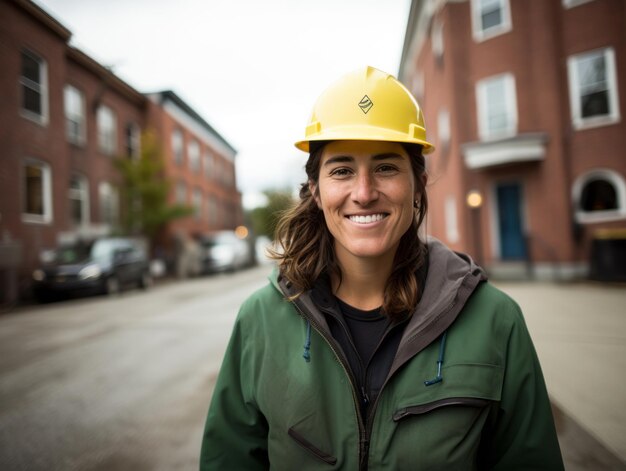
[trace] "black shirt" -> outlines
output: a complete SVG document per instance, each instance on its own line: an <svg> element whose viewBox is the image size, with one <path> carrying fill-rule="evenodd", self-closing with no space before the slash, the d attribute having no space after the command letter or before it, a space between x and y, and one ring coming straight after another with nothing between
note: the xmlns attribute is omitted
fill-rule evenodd
<svg viewBox="0 0 626 471"><path fill-rule="evenodd" d="M354 385L359 396L362 416L366 423L370 406L376 399L385 381L396 353L406 322L393 323L377 309L372 311L362 311L346 304L331 294L328 284L324 283L318 286L317 296L323 296L329 308L323 309L333 337L337 341L347 360L353 375Z"/></svg>
<svg viewBox="0 0 626 471"><path fill-rule="evenodd" d="M388 318L383 315L380 307L373 310L365 311L354 307L337 298L342 315L362 364L366 367L373 355L388 326Z"/></svg>

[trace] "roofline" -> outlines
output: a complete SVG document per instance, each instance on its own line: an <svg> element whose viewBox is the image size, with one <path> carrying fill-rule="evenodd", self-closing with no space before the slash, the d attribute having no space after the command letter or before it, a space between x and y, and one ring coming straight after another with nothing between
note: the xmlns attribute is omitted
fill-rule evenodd
<svg viewBox="0 0 626 471"><path fill-rule="evenodd" d="M11 0L13 4L20 8L25 12L63 40L63 41L68 42L72 35L71 31L64 26L39 6L30 0Z"/></svg>
<svg viewBox="0 0 626 471"><path fill-rule="evenodd" d="M157 92L145 94L152 96L159 96L160 105L169 100L180 108L209 132L213 135L235 155L238 151L222 136L198 113L172 90L165 90Z"/></svg>
<svg viewBox="0 0 626 471"><path fill-rule="evenodd" d="M398 78L401 82L403 80L402 73L409 55L415 32L415 26L418 15L418 4L421 0L411 0L411 4L407 21L403 46L399 68L398 73Z"/></svg>
<svg viewBox="0 0 626 471"><path fill-rule="evenodd" d="M73 61L103 79L107 86L116 91L136 104L144 107L147 100L145 96L116 75L108 68L104 66L82 51L71 46L67 46L66 51L66 55L68 59Z"/></svg>

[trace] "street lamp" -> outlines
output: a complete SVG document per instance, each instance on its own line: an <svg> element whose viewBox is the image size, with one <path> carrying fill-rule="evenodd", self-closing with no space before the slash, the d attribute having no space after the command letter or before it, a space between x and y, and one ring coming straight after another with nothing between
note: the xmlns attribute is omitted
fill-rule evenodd
<svg viewBox="0 0 626 471"><path fill-rule="evenodd" d="M471 223L473 227L473 235L476 253L477 263L482 266L483 262L483 257L482 240L480 228L480 212L483 202L482 194L477 190L470 190L466 196L466 205L470 208L472 216Z"/></svg>

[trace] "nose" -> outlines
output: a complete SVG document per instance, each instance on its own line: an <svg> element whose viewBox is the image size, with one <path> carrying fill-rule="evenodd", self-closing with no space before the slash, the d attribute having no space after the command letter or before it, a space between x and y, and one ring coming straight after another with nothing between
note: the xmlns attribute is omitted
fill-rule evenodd
<svg viewBox="0 0 626 471"><path fill-rule="evenodd" d="M378 199L379 194L376 186L376 182L368 172L363 172L357 176L357 177L354 181L354 187L352 193L353 201L363 206L367 205Z"/></svg>

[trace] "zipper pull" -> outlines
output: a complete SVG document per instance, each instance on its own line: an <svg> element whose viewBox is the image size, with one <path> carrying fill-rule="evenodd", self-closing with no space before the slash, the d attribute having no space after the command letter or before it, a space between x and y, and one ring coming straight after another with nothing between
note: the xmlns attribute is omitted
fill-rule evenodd
<svg viewBox="0 0 626 471"><path fill-rule="evenodd" d="M362 399L363 403L366 407L370 402L370 400L369 396L368 396L364 386L361 387Z"/></svg>

